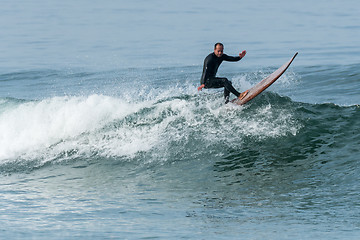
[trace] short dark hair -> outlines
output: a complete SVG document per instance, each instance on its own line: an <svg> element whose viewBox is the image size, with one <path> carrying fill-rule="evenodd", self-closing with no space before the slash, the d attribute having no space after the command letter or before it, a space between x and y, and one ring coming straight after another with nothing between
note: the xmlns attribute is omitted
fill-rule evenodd
<svg viewBox="0 0 360 240"><path fill-rule="evenodd" d="M221 43L219 42L218 42L214 45L214 49L216 49L216 46L219 45L223 47L225 46Z"/></svg>

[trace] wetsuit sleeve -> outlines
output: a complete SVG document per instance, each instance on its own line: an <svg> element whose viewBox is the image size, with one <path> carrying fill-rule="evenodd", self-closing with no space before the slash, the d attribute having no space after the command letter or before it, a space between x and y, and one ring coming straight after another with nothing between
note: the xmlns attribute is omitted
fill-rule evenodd
<svg viewBox="0 0 360 240"><path fill-rule="evenodd" d="M205 74L206 76L205 72L205 70L206 72L205 65L203 71L200 82L200 85L205 84Z"/></svg>
<svg viewBox="0 0 360 240"><path fill-rule="evenodd" d="M223 54L224 60L227 61L232 61L233 62L238 61L242 59L240 56L235 57L226 55L227 54Z"/></svg>
<svg viewBox="0 0 360 240"><path fill-rule="evenodd" d="M208 58L205 58L203 68L203 70L200 82L201 85L206 83L205 82L205 81L207 73L208 61L209 63Z"/></svg>

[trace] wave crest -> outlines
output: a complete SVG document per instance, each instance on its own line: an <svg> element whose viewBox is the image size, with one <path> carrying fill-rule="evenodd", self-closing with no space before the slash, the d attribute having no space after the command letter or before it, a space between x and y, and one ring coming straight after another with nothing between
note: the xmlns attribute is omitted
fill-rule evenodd
<svg viewBox="0 0 360 240"><path fill-rule="evenodd" d="M166 94L162 93L160 97L133 103L118 98L100 95L93 95L81 97L56 97L38 101L17 102L11 101L3 102L2 106L8 106L0 115L0 129L2 133L0 139L0 159L1 163L22 159L27 161L34 160L45 162L83 157L132 158L140 154L148 154L149 161L166 159L174 155L190 151L190 155L199 151L204 151L208 148L216 149L226 146L239 146L244 138L249 136L256 139L272 138L296 133L301 126L296 121L289 110L274 107L270 104L259 107L255 110L233 105L223 105L222 99L218 94L210 95L185 95L170 97Z"/></svg>

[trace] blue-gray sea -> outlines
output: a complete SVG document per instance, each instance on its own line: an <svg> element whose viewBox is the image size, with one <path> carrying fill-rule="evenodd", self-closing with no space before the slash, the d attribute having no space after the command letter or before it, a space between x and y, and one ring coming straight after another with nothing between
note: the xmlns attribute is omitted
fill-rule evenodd
<svg viewBox="0 0 360 240"><path fill-rule="evenodd" d="M136 0L71 1L39 0L1 0L0 12L0 239L360 239L360 233L360 31L360 2L356 0L284 1L248 0L244 1ZM198 90L204 58L211 53L216 42L222 42L228 55L236 56L244 49L248 54L239 62L223 62L217 76L227 77L239 91L245 91L290 59L295 52L300 52L284 75L263 93L244 106L224 105L222 89Z"/></svg>

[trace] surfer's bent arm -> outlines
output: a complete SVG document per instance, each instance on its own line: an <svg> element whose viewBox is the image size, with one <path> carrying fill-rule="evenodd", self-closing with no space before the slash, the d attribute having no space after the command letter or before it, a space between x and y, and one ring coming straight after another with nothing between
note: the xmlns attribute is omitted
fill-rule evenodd
<svg viewBox="0 0 360 240"><path fill-rule="evenodd" d="M204 67L200 82L201 85L204 85L205 83L207 72L206 74L207 68L207 67L205 64Z"/></svg>
<svg viewBox="0 0 360 240"><path fill-rule="evenodd" d="M207 66L205 64L204 67L200 82L201 85L198 87L198 91L199 91L203 90L201 89L205 87L205 83L206 73Z"/></svg>
<svg viewBox="0 0 360 240"><path fill-rule="evenodd" d="M198 88L198 91L202 90L203 87L204 89L205 85L205 74L206 76L205 72L205 68L201 78L200 83L201 84Z"/></svg>
<svg viewBox="0 0 360 240"><path fill-rule="evenodd" d="M198 86L198 91L199 91L203 88L205 87L205 81L208 75L209 75L208 71L208 67L210 67L209 58L207 58L209 57L205 58L204 63L203 70L200 82L201 86L199 88Z"/></svg>

